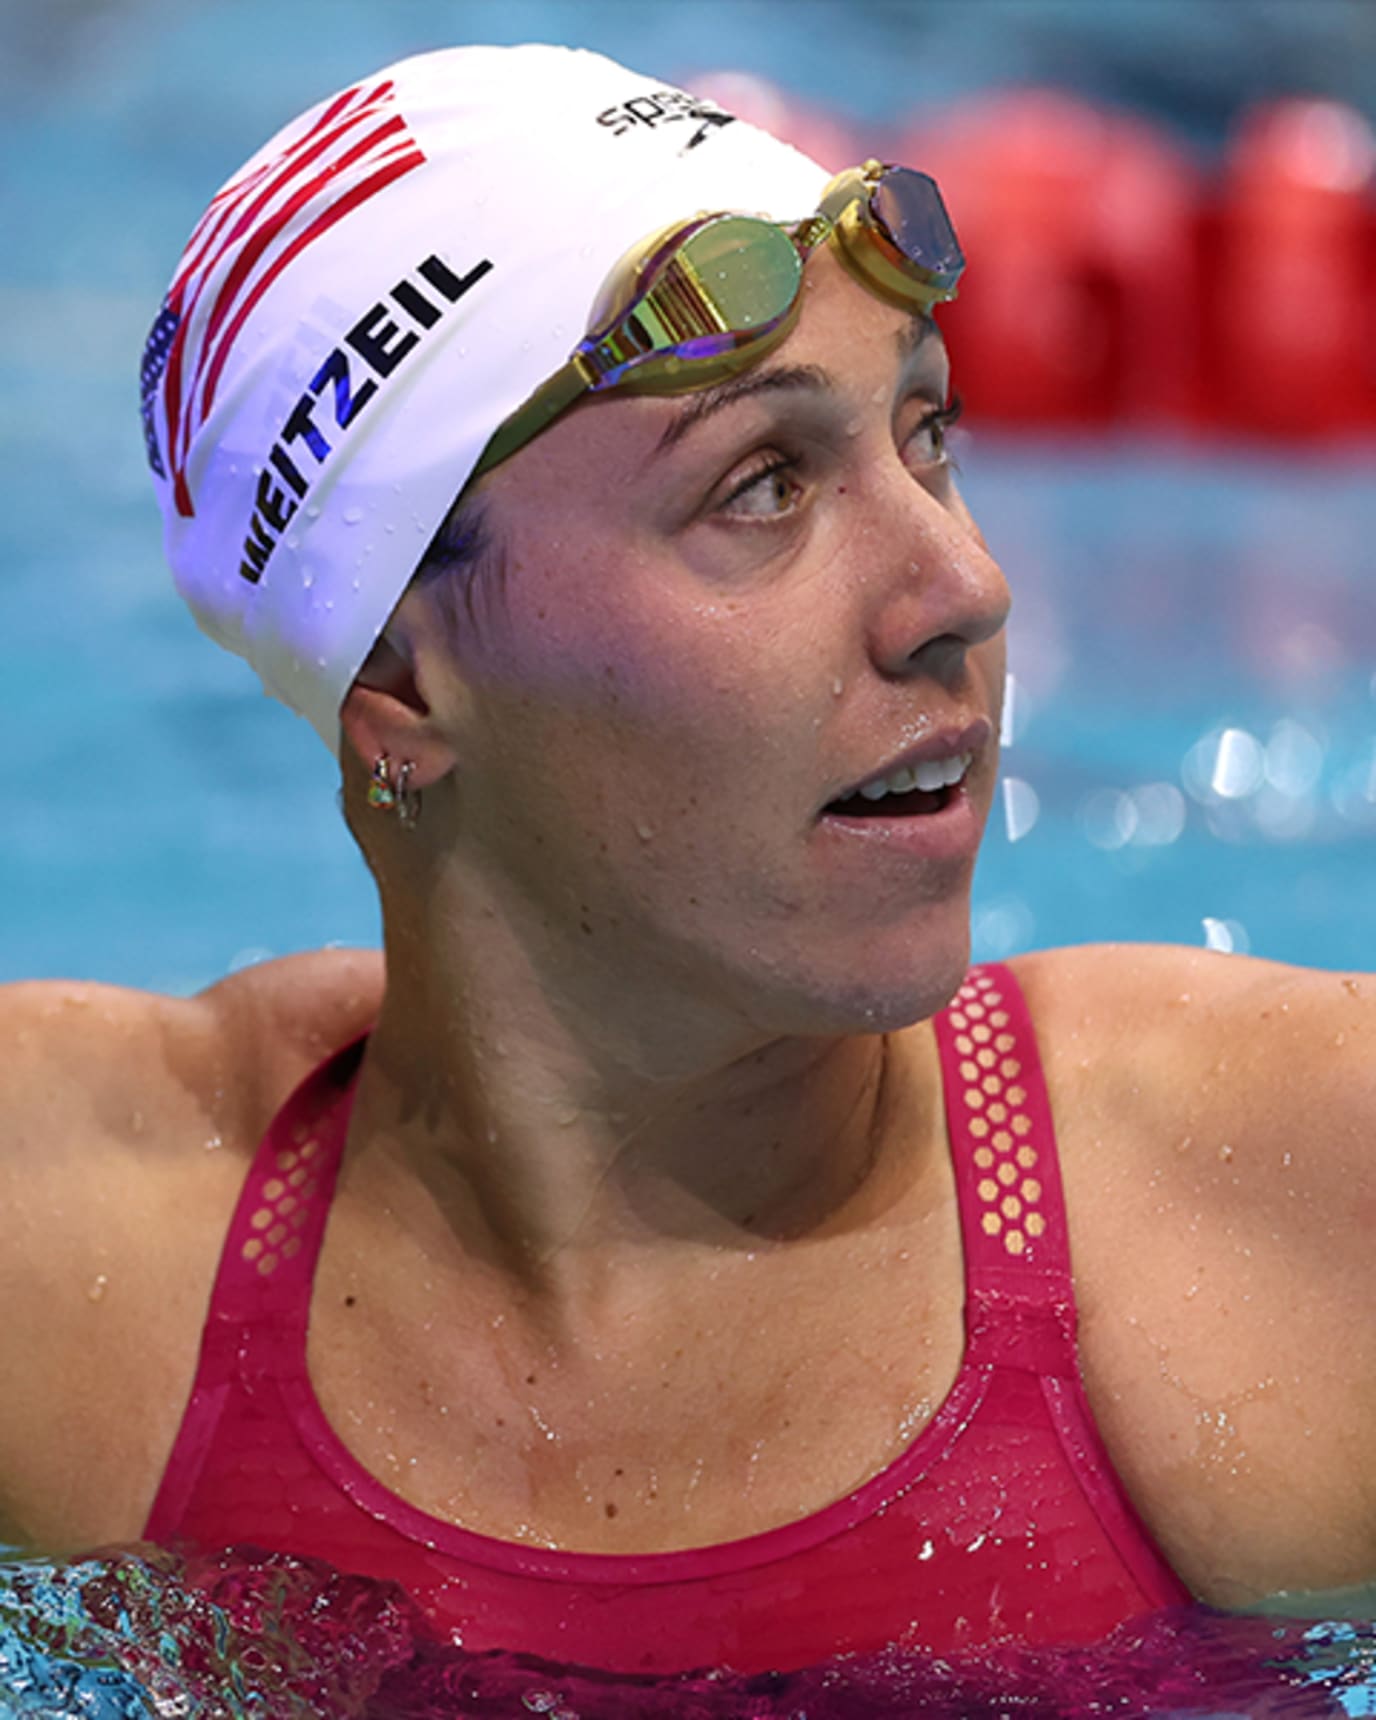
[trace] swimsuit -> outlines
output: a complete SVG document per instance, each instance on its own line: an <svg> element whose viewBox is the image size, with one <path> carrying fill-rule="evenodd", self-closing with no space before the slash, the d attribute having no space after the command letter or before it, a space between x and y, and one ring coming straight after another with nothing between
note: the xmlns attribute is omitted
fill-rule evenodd
<svg viewBox="0 0 1376 1720"><path fill-rule="evenodd" d="M1079 1375L1066 1225L1051 1115L1029 1017L1011 972L995 964L975 969L936 1026L965 1257L965 1352L956 1381L937 1413L893 1462L846 1497L787 1525L719 1545L654 1554L574 1554L481 1536L428 1515L391 1492L352 1457L323 1415L306 1370L306 1338L313 1273L343 1147L361 1040L303 1082L270 1126L246 1180L215 1281L192 1395L145 1532L149 1540L208 1549L239 1544L317 1557L347 1571L400 1582L441 1638L475 1651L501 1647L619 1671L665 1672L724 1664L743 1672L804 1667L834 1655L895 1644L944 1652L1004 1639L1033 1643L1094 1641L1128 1618L1190 1598L1137 1517L1099 1439Z"/></svg>

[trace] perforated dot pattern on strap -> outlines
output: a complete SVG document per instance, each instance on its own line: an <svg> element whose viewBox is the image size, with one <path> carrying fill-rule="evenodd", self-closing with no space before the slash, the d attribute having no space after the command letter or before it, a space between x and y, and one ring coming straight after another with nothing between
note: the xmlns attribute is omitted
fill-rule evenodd
<svg viewBox="0 0 1376 1720"><path fill-rule="evenodd" d="M272 1155L275 1172L261 1183L260 1200L247 1221L253 1233L242 1244L240 1254L263 1277L271 1276L282 1262L293 1258L301 1251L301 1231L307 1223L320 1188L315 1163L320 1153L320 1143L305 1126L299 1125L292 1132L290 1145L281 1147Z"/></svg>
<svg viewBox="0 0 1376 1720"><path fill-rule="evenodd" d="M1021 1059L1013 1054L1017 1044L1003 996L993 975L975 970L961 987L947 1013L958 1058L957 1071L969 1133L977 1144L972 1158L979 1174L974 1189L980 1205L979 1224L985 1236L1000 1239L1007 1256L1023 1256L1030 1242L1046 1233L1046 1219L1040 1208L1044 1188L1035 1173L1039 1162L1038 1148L1028 1140L1035 1130L1026 1108L1029 1093L1020 1079L1024 1073Z"/></svg>

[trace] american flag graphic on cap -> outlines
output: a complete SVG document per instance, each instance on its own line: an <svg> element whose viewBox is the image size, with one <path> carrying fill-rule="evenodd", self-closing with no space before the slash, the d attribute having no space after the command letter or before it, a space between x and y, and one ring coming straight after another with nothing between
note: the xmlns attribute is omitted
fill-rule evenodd
<svg viewBox="0 0 1376 1720"><path fill-rule="evenodd" d="M195 516L185 468L193 438L213 407L217 386L237 334L261 297L292 260L351 211L426 160L395 105L390 78L368 85L356 85L335 98L276 156L246 169L219 192L193 233L145 346L141 372L141 408L149 464L160 477L172 477L177 511L186 518ZM166 463L158 442L153 400L162 383L166 413Z"/></svg>

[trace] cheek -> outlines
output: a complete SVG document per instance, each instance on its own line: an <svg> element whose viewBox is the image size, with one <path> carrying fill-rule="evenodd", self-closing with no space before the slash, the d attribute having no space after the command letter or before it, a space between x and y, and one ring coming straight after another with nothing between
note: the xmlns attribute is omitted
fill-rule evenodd
<svg viewBox="0 0 1376 1720"><path fill-rule="evenodd" d="M624 738L679 733L684 740L730 728L758 695L761 644L742 604L702 600L699 592L681 590L672 570L657 569L648 558L597 562L595 548L580 553L573 566L514 567L504 621L484 664L483 681L578 729L585 725L625 731Z"/></svg>

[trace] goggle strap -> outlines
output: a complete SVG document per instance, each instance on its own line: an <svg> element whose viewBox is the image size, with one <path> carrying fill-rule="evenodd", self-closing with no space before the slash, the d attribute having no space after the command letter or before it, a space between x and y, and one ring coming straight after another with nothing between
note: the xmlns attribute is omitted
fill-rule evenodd
<svg viewBox="0 0 1376 1720"><path fill-rule="evenodd" d="M502 461L536 435L583 396L594 380L580 353L575 353L574 357L537 389L514 415L506 420L493 434L472 474L475 479Z"/></svg>

